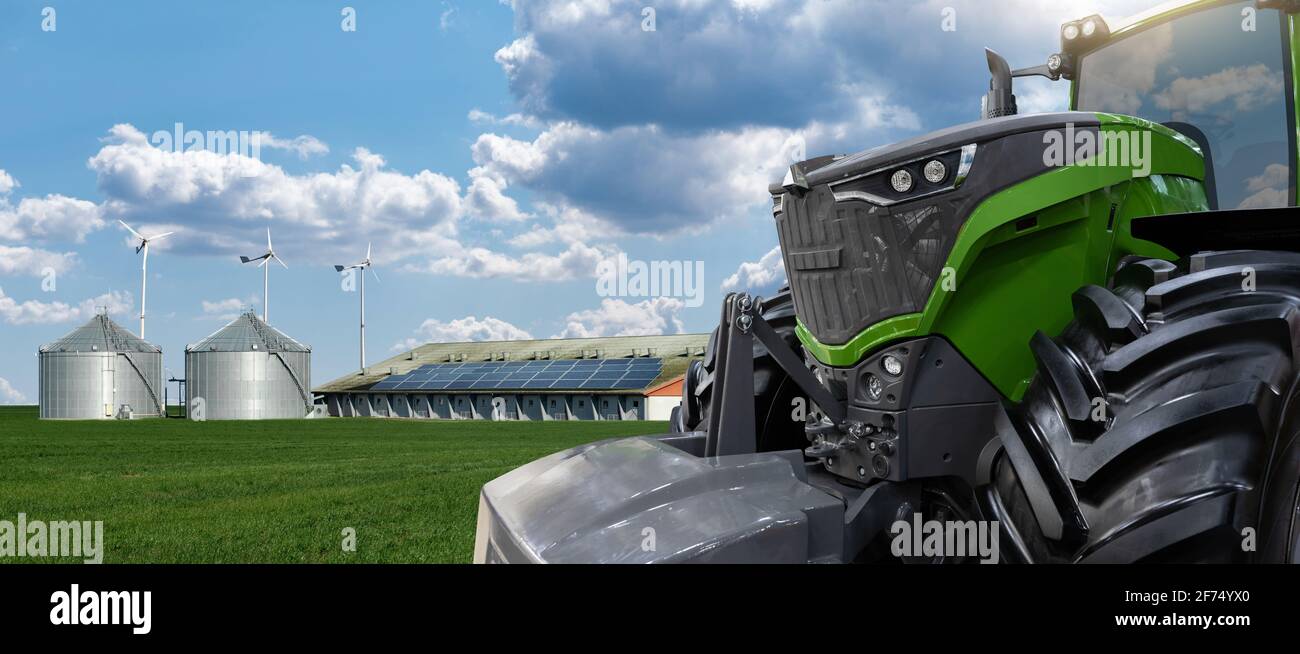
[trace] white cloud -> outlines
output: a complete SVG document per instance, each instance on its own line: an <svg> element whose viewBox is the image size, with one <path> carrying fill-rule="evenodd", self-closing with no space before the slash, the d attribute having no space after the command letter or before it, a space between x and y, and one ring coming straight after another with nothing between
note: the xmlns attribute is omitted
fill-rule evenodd
<svg viewBox="0 0 1300 654"><path fill-rule="evenodd" d="M555 338L580 338L606 336L655 335L684 332L684 326L678 314L685 308L685 303L678 298L659 297L632 304L620 299L608 298L603 299L599 308L571 313L566 318L565 328Z"/></svg>
<svg viewBox="0 0 1300 654"><path fill-rule="evenodd" d="M42 198L24 197L14 205L9 194L21 184L4 170L0 170L0 239L14 241L29 241L34 240L83 242L87 234L101 228L105 225L100 206L95 203L58 194L50 194Z"/></svg>
<svg viewBox="0 0 1300 654"><path fill-rule="evenodd" d="M1251 177L1246 180L1248 191L1257 191L1268 188L1286 187L1289 182L1289 176L1288 167L1283 164L1269 164L1261 175Z"/></svg>
<svg viewBox="0 0 1300 654"><path fill-rule="evenodd" d="M357 259L358 243L373 239L375 257L381 262L396 262L433 252L439 254L422 265L408 265L403 269L478 278L501 277L521 279L562 280L591 276L604 247L571 242L558 253L531 252L515 256L459 241L459 219L466 212L486 221L521 223L531 218L505 192L510 181L495 168L478 167L470 172L472 182L463 200L456 180L427 170L408 175L388 169L382 156L360 147L353 152L354 165L343 165L336 172L292 175L280 168L234 152L223 154L205 150L177 152L155 147L132 125L116 125L104 145L90 161L111 212L146 233L177 231L158 246L183 254L247 255L262 252L265 226L273 228L278 251L291 261L332 264ZM528 166L532 147L501 137L494 165Z"/></svg>
<svg viewBox="0 0 1300 654"><path fill-rule="evenodd" d="M1171 111L1176 118L1198 114L1226 102L1225 110L1236 113L1249 112L1266 103L1271 102L1282 93L1283 83L1281 74L1262 63L1249 66L1234 66L1202 77L1173 79L1167 88L1154 96L1157 106Z"/></svg>
<svg viewBox="0 0 1300 654"><path fill-rule="evenodd" d="M1251 193L1238 204L1237 209L1250 209L1282 207L1287 205L1289 194L1289 174L1287 166L1280 164L1269 164L1260 175L1247 178L1246 183L1246 192Z"/></svg>
<svg viewBox="0 0 1300 654"><path fill-rule="evenodd" d="M23 394L13 387L9 381L0 377L0 404L7 405L27 404L27 399Z"/></svg>
<svg viewBox="0 0 1300 654"><path fill-rule="evenodd" d="M741 263L736 273L726 278L722 285L722 290L761 290L774 289L785 282L786 276L780 247L776 246L756 262L745 262Z"/></svg>
<svg viewBox="0 0 1300 654"><path fill-rule="evenodd" d="M641 0L534 0L514 3L517 38L494 55L523 110L544 119L574 121L609 129L621 126L655 124L671 129L702 130L762 125L793 128L846 115L857 98L850 86L857 82L886 97L906 92L941 125L957 114L973 116L979 97L953 98L953 89L977 90L988 79L981 48L991 44L1018 67L1044 63L1045 55L1057 49L1061 20L1082 18L1091 8L1057 0L1005 0L993 6L986 0L918 0L903 3L880 0L666 0L655 3L657 30L642 31ZM1090 4L1107 13L1124 14L1148 8L1151 0L1098 0ZM945 8L956 11L957 31L941 31Z"/></svg>
<svg viewBox="0 0 1300 654"><path fill-rule="evenodd" d="M200 319L212 319L230 322L247 309L258 306L260 302L260 297L255 295L244 298L229 298L217 300L201 300L202 314Z"/></svg>
<svg viewBox="0 0 1300 654"><path fill-rule="evenodd" d="M508 184L502 176L493 174L480 167L473 169L469 172L471 183L466 193L465 206L469 214L490 222L519 222L527 220L530 216L520 210L516 201L505 194Z"/></svg>
<svg viewBox="0 0 1300 654"><path fill-rule="evenodd" d="M279 138L268 132L261 132L259 142L261 148L280 149L295 152L300 159L305 159L315 156L320 156L328 153L329 149L327 145L315 137L308 135L302 135L289 139Z"/></svg>
<svg viewBox="0 0 1300 654"><path fill-rule="evenodd" d="M425 169L410 176L387 168L383 157L359 147L352 154L354 165L342 165L336 172L293 175L279 167L236 153L220 154L205 150L178 152L153 147L136 127L124 124L112 127L106 144L88 162L113 214L133 223L167 220L183 229L168 244L177 251L229 255L259 251L267 224L280 236L277 248L290 260L327 264L356 258L358 242L374 239L376 255L392 261L455 244L456 222L462 210L457 181Z"/></svg>
<svg viewBox="0 0 1300 654"><path fill-rule="evenodd" d="M434 319L425 320L416 331L417 336L408 338L394 345L392 350L397 351L409 350L427 343L469 342L519 340L526 340L534 338L527 331L508 322L487 316L481 320L473 315L445 322Z"/></svg>
<svg viewBox="0 0 1300 654"><path fill-rule="evenodd" d="M558 254L530 252L517 257L480 247L466 248L429 261L425 264L406 266L408 271L473 278L501 278L534 282L552 282L596 277L596 268L600 261L611 254L609 247L591 246L575 242Z"/></svg>
<svg viewBox="0 0 1300 654"><path fill-rule="evenodd" d="M49 271L60 274L72 268L77 263L77 255L72 252L59 253L41 249L24 246L13 247L0 245L0 275L13 275L44 276Z"/></svg>
<svg viewBox="0 0 1300 654"><path fill-rule="evenodd" d="M616 226L606 221L598 219L576 208L569 206L557 206L546 202L534 201L533 206L552 223L549 228L535 223L527 230L508 239L510 245L521 248L533 248L552 243L589 243L604 239L611 239L627 235Z"/></svg>
<svg viewBox="0 0 1300 654"><path fill-rule="evenodd" d="M1069 96L1061 91L1054 83L1042 78L1028 78L1016 81L1015 90L1018 113L1027 114L1059 112L1069 110Z"/></svg>
<svg viewBox="0 0 1300 654"><path fill-rule="evenodd" d="M85 300L73 305L57 301L48 303L35 300L19 302L8 296L0 288L0 317L7 323L16 325L35 324L52 324L87 320L98 313L101 307L107 307L109 314L130 312L132 306L132 298L129 293L116 291Z"/></svg>
<svg viewBox="0 0 1300 654"><path fill-rule="evenodd" d="M512 79L512 83L519 83L514 81L521 73L525 66L531 66L535 64L540 64L535 36L530 34L513 42L495 52L494 59L504 70L508 78ZM515 5L515 11L519 12L519 7ZM540 74L539 70L534 75Z"/></svg>
<svg viewBox="0 0 1300 654"><path fill-rule="evenodd" d="M738 130L688 134L673 132L654 126L623 127L608 131L570 122L553 124L530 141L497 134L481 134L471 149L482 175L536 190L542 200L559 207L571 208L630 233L660 233L703 228L719 218L736 218L769 201L767 185L780 177L792 162L840 142L859 142L897 130L916 130L921 122L912 111L889 104L882 98L865 95L854 102L854 113L835 123L813 122L798 130L770 127L746 127Z"/></svg>
<svg viewBox="0 0 1300 654"><path fill-rule="evenodd" d="M444 9L441 13L439 19L439 26L442 31L446 31L452 26L455 14L456 14L456 7L444 2L443 5Z"/></svg>
<svg viewBox="0 0 1300 654"><path fill-rule="evenodd" d="M474 108L468 114L468 118L471 122L482 125L504 125L535 129L542 127L543 122L534 116L518 113L512 113L502 117Z"/></svg>

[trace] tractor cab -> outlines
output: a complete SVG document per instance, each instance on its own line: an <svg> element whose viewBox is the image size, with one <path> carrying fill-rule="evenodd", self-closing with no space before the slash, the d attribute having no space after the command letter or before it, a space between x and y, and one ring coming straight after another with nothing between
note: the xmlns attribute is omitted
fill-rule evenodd
<svg viewBox="0 0 1300 654"><path fill-rule="evenodd" d="M1295 21L1290 11L1300 10L1300 3L1202 0L1167 4L1118 24L1109 25L1098 15L1062 25L1061 52L1048 62L1058 75L1072 81L1071 109L1134 116L1173 128L1197 142L1206 160L1205 185L1210 209L1260 209L1296 205L1296 130L1294 93Z"/></svg>

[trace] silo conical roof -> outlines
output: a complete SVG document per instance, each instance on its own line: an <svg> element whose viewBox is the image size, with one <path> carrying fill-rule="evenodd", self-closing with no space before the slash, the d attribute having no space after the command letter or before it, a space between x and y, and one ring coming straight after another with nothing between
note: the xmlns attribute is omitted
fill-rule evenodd
<svg viewBox="0 0 1300 654"><path fill-rule="evenodd" d="M90 321L61 338L40 348L40 352L160 352L160 349L121 327L104 313L93 317Z"/></svg>
<svg viewBox="0 0 1300 654"><path fill-rule="evenodd" d="M277 352L310 352L310 347L302 344L265 323L252 312L248 312L241 315L224 327L206 338L188 347L186 351L199 352L237 352L254 351Z"/></svg>

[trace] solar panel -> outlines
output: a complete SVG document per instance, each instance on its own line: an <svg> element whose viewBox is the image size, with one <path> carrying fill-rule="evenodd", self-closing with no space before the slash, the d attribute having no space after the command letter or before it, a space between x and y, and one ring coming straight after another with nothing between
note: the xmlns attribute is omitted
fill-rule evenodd
<svg viewBox="0 0 1300 654"><path fill-rule="evenodd" d="M657 358L618 359L599 359L532 361L458 362L422 365L406 374L390 375L372 386L372 390L429 391L439 390L464 391L506 389L521 390L603 390L644 388L661 374L663 361Z"/></svg>

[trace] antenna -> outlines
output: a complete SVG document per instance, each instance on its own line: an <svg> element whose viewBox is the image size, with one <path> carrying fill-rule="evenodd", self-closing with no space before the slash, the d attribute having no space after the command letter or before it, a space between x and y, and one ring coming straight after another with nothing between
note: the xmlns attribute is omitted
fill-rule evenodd
<svg viewBox="0 0 1300 654"><path fill-rule="evenodd" d="M119 219L119 224L141 241L136 247L136 253L143 252L142 263L141 305L139 337L145 339L146 302L147 282L147 265L149 249L149 244L154 241L159 240L173 234L175 232L167 232L149 237L145 237L124 222ZM105 307L105 314L108 308Z"/></svg>

